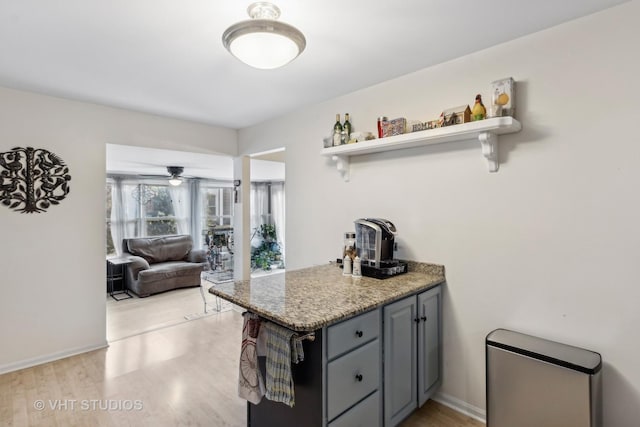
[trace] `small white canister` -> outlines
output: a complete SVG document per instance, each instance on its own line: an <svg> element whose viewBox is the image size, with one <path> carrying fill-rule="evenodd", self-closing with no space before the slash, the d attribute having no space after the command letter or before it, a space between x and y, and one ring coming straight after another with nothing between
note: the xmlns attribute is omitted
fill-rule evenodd
<svg viewBox="0 0 640 427"><path fill-rule="evenodd" d="M352 275L355 277L362 277L361 266L361 261L359 256L354 257L353 268Z"/></svg>
<svg viewBox="0 0 640 427"><path fill-rule="evenodd" d="M351 275L352 273L352 264L351 259L349 255L346 255L343 260L343 275Z"/></svg>

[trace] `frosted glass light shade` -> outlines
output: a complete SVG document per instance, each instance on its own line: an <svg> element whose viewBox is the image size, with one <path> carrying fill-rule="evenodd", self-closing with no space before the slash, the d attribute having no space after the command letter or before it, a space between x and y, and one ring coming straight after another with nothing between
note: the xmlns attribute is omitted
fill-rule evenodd
<svg viewBox="0 0 640 427"><path fill-rule="evenodd" d="M182 179L178 177L173 177L169 179L169 184L173 186L177 186L181 185L182 181Z"/></svg>
<svg viewBox="0 0 640 427"><path fill-rule="evenodd" d="M296 43L284 36L276 33L257 32L240 36L230 43L229 50L234 56L243 62L255 68L262 69L272 69L280 67L290 62L298 56L300 52Z"/></svg>
<svg viewBox="0 0 640 427"><path fill-rule="evenodd" d="M230 53L243 62L253 67L261 69L274 69L287 64L297 57L306 48L306 40L304 36L299 30L292 26L276 20L279 15L279 9L270 3L261 2L250 5L248 9L249 14L253 19L234 24L225 31L222 37L223 44Z"/></svg>

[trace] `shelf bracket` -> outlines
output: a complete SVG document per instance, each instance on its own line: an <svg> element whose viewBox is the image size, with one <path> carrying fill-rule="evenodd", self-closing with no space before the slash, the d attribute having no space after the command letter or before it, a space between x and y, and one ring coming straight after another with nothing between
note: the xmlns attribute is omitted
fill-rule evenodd
<svg viewBox="0 0 640 427"><path fill-rule="evenodd" d="M345 182L348 182L350 178L350 174L349 167L350 169L349 156L344 156L334 155L330 158L335 162L337 170L340 172Z"/></svg>
<svg viewBox="0 0 640 427"><path fill-rule="evenodd" d="M477 135L482 148L482 155L486 158L488 165L489 172L497 172L499 167L498 158L498 138L496 134L489 132L483 132Z"/></svg>

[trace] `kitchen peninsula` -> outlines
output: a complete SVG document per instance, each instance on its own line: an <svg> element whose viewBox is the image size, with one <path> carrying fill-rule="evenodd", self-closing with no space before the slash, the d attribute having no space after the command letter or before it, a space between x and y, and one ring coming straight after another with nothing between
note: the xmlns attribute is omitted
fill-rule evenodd
<svg viewBox="0 0 640 427"><path fill-rule="evenodd" d="M240 281L217 284L210 288L209 292L242 307L263 318L295 331L300 335L313 333L314 340L303 340L304 362L292 365L295 388L295 404L293 408L263 399L259 405L247 404L247 426L299 426L338 427L357 424L390 427L397 424L430 397L440 384L441 345L441 286L445 281L444 266L409 261L408 273L382 280L365 277L357 278L342 275L342 270L333 263Z"/></svg>

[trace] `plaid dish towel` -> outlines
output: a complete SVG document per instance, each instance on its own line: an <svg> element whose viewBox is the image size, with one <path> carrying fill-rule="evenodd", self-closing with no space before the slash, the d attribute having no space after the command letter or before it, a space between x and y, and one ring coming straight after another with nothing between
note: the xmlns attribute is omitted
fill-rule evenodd
<svg viewBox="0 0 640 427"><path fill-rule="evenodd" d="M262 325L266 346L266 390L265 397L270 400L283 403L291 407L295 405L295 399L294 386L291 368L291 363L295 356L296 362L303 359L302 346L298 339L295 339L295 332L270 322L266 322Z"/></svg>
<svg viewBox="0 0 640 427"><path fill-rule="evenodd" d="M304 360L304 351L302 342L302 338L295 334L291 338L291 361L296 364ZM267 335L265 327L261 327L259 331L258 337L256 343L256 348L258 357L266 357L267 353L266 335ZM266 324L266 321L262 320L263 324Z"/></svg>
<svg viewBox="0 0 640 427"><path fill-rule="evenodd" d="M302 339L296 335L292 336L291 349L291 361L296 364L304 360L304 354L302 342Z"/></svg>

